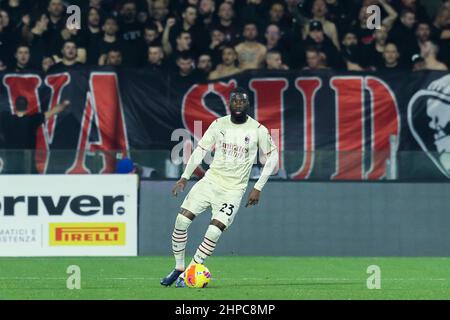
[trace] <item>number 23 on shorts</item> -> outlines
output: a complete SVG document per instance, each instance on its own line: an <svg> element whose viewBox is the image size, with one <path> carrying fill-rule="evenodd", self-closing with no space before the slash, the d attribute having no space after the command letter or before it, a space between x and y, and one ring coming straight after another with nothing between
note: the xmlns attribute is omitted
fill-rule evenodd
<svg viewBox="0 0 450 320"><path fill-rule="evenodd" d="M233 204L224 203L221 205L221 209L219 211L224 213L228 216L231 216L235 207Z"/></svg>

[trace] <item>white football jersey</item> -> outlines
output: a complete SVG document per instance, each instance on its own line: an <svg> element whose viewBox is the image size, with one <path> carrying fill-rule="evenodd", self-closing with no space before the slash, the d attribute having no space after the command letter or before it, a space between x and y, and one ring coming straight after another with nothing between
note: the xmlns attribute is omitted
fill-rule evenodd
<svg viewBox="0 0 450 320"><path fill-rule="evenodd" d="M228 189L245 189L247 186L252 167L255 163L259 148L266 154L272 152L276 147L271 137L267 128L249 116L244 124L234 124L231 120L231 116L226 116L217 119L212 123L198 144L203 150L211 151L214 147L215 151L214 157L209 169L205 174L205 178Z"/></svg>

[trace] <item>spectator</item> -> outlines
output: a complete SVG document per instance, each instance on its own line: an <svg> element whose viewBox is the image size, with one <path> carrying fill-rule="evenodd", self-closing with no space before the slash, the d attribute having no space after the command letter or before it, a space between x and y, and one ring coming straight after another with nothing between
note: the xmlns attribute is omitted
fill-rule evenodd
<svg viewBox="0 0 450 320"><path fill-rule="evenodd" d="M311 20L309 27L309 33L305 41L306 46L314 46L317 50L325 55L327 60L329 64L332 68L339 69L343 68L342 61L340 54L336 47L333 43L325 34L323 30L322 23L316 20Z"/></svg>
<svg viewBox="0 0 450 320"><path fill-rule="evenodd" d="M392 71L397 70L401 70L402 68L400 64L400 54L396 44L392 42L386 44L383 54L383 63L380 67L379 69L382 70L390 70Z"/></svg>
<svg viewBox="0 0 450 320"><path fill-rule="evenodd" d="M89 0L87 4L83 7L81 8L86 10L84 10L85 12L87 11L91 8L93 8L97 9L100 14L100 11L104 10L105 3L104 5L104 2L106 1L100 0ZM106 12L102 11L101 14L105 14Z"/></svg>
<svg viewBox="0 0 450 320"><path fill-rule="evenodd" d="M61 50L62 58L60 62L51 67L50 71L73 69L82 65L81 63L77 61L77 48L78 50L76 43L70 40L65 42Z"/></svg>
<svg viewBox="0 0 450 320"><path fill-rule="evenodd" d="M441 57L446 64L450 66L450 1L447 1L441 5L438 10L435 19L433 23L433 29L436 34L440 42L440 47Z"/></svg>
<svg viewBox="0 0 450 320"><path fill-rule="evenodd" d="M370 13L367 11L368 5L366 0L361 7L359 13L357 22L353 26L353 30L358 37L361 44L366 45L370 44L374 40L373 36L374 36L373 30L368 28L368 18L370 17ZM377 0L379 4L388 15L381 21L381 24L387 31L389 33L398 17L398 15L394 8L384 0Z"/></svg>
<svg viewBox="0 0 450 320"><path fill-rule="evenodd" d="M48 50L48 40L46 37L46 32L48 29L49 20L46 14L41 14L36 17L32 19L31 25L34 26L24 36L26 42L30 44L31 52L31 57L30 59L32 64L37 66L41 64L45 56L49 56L50 54Z"/></svg>
<svg viewBox="0 0 450 320"><path fill-rule="evenodd" d="M236 67L237 55L233 47L229 46L225 46L222 51L222 63L217 66L215 70L210 73L209 78L211 80L220 79L218 78L227 77L233 75L240 72L241 70L240 68Z"/></svg>
<svg viewBox="0 0 450 320"><path fill-rule="evenodd" d="M84 34L81 30L74 28L69 30L66 26L61 32L59 39L57 41L58 44L59 42L62 47L65 42L70 41L74 42L77 46L77 61L81 63L86 63L87 56L86 43L86 38ZM59 56L54 54L54 59L59 62Z"/></svg>
<svg viewBox="0 0 450 320"><path fill-rule="evenodd" d="M55 62L52 57L44 57L42 61L41 67L42 65L42 69L46 74L49 70L49 69L55 65Z"/></svg>
<svg viewBox="0 0 450 320"><path fill-rule="evenodd" d="M55 56L59 54L61 47L61 33L66 26L66 22L65 15L66 10L62 1L63 0L50 0L47 9L48 18L49 18L48 24L48 28L45 34L50 52L49 51L50 55Z"/></svg>
<svg viewBox="0 0 450 320"><path fill-rule="evenodd" d="M200 26L196 24L197 18L197 7L189 5L182 12L182 20L174 25L170 30L169 37L170 45L174 45L177 37L183 32L187 32L190 34L192 43L191 46L194 51L198 52L207 47L208 43L203 35L204 31Z"/></svg>
<svg viewBox="0 0 450 320"><path fill-rule="evenodd" d="M244 21L244 23L248 21L252 21L256 23L258 29L263 29L266 23L267 19L268 6L267 1L259 0L244 0L235 4L236 11L239 15L239 20Z"/></svg>
<svg viewBox="0 0 450 320"><path fill-rule="evenodd" d="M214 65L217 65L221 60L222 50L226 44L225 35L225 33L218 27L216 27L211 30L210 34L210 38L209 51L211 54L212 60Z"/></svg>
<svg viewBox="0 0 450 320"><path fill-rule="evenodd" d="M106 64L108 66L118 67L122 65L123 60L121 51L112 49L107 53Z"/></svg>
<svg viewBox="0 0 450 320"><path fill-rule="evenodd" d="M297 30L301 30L302 28L302 24L304 19L303 12L303 8L305 1L301 0L285 0L286 6L286 15L288 20L293 22L292 23L292 29Z"/></svg>
<svg viewBox="0 0 450 320"><path fill-rule="evenodd" d="M306 67L303 68L303 70L308 70L312 71L323 70L329 69L327 65L326 59L326 55L322 52L320 52L317 48L313 47L308 47L305 52L306 60Z"/></svg>
<svg viewBox="0 0 450 320"><path fill-rule="evenodd" d="M172 77L171 82L175 88L186 88L194 83L201 82L205 80L204 75L199 72L199 71L195 69L194 64L194 59L192 55L188 52L184 52L178 56L176 60L176 64L178 68L174 76Z"/></svg>
<svg viewBox="0 0 450 320"><path fill-rule="evenodd" d="M222 63L222 51L226 45L235 46L239 54L243 69L262 68L267 57L258 51L264 43L266 51L277 51L281 53L281 60L292 69L301 69L306 63L305 47L314 46L326 59L327 65L335 69L386 68L384 56L387 41L396 43L399 52L401 69L412 66L413 57L427 47L426 52L437 49L427 41L433 41L439 48L436 59L439 63L450 64L450 0L443 1L431 25L427 13L419 0L240 0L75 0L71 1L55 0L38 1L26 0L0 0L0 70L22 70L15 59L15 51L19 43L28 44L31 56L27 66L42 66L45 71L55 62L50 57L59 62L60 49L66 41L75 42L77 49L77 61L90 65L105 64L110 51L121 51L122 65L134 67L148 64L148 48L163 46L165 71L178 73L177 56L187 52L197 63L200 52L210 55L212 67ZM77 4L83 7L82 30L69 30L66 26L65 5ZM375 31L367 27L367 7L374 4L382 8L382 28ZM262 38L246 39L243 34L257 35L259 30ZM344 42L354 43L354 34L362 48L358 50L353 43L345 46ZM431 59L432 68L438 66ZM308 30L313 25L316 30ZM159 49L154 50L155 57Z"/></svg>
<svg viewBox="0 0 450 320"><path fill-rule="evenodd" d="M158 27L158 30L161 34L162 30L162 27L165 23L167 19L168 13L169 15L168 5L168 1L166 0L155 0L151 2L150 9L151 14L150 15L153 21Z"/></svg>
<svg viewBox="0 0 450 320"><path fill-rule="evenodd" d="M137 21L137 8L136 3L132 0L126 0L122 5L120 10L119 21L119 26L121 38L125 41L130 41L132 43L142 37L142 32L143 28L142 24Z"/></svg>
<svg viewBox="0 0 450 320"><path fill-rule="evenodd" d="M416 21L415 13L410 10L406 9L402 11L400 16L400 20L396 23L389 34L388 41L396 44L398 48L401 48L400 52L403 58L403 64L408 65L410 61L411 57L414 53L414 48L416 44L416 38L414 29Z"/></svg>
<svg viewBox="0 0 450 320"><path fill-rule="evenodd" d="M163 50L161 46L156 46L152 45L148 48L147 67L148 69L154 72L163 73L167 71L166 64L165 66L164 59L164 55Z"/></svg>
<svg viewBox="0 0 450 320"><path fill-rule="evenodd" d="M240 70L255 69L261 68L264 61L267 50L265 46L257 41L258 34L257 25L253 22L247 22L244 26L243 37L244 41L239 44L235 47L236 52L238 56L239 66Z"/></svg>
<svg viewBox="0 0 450 320"><path fill-rule="evenodd" d="M7 159L6 164L9 173L23 173L23 169L28 169L25 159L23 150L35 150L37 129L47 120L60 113L70 104L69 101L64 101L63 103L52 108L49 111L41 113L42 112L31 114L28 105L28 100L23 96L18 96L15 101L15 109L12 105L10 110L16 110L13 114L7 110L0 113L0 129L3 133L5 145L5 149L12 150L22 150L18 153L12 152ZM32 172L36 172L36 168L31 168Z"/></svg>
<svg viewBox="0 0 450 320"><path fill-rule="evenodd" d="M228 43L235 43L239 35L239 26L235 20L235 13L233 7L230 3L225 1L220 4L218 11L218 21L214 28L220 28L225 34L225 38Z"/></svg>
<svg viewBox="0 0 450 320"><path fill-rule="evenodd" d="M426 70L444 71L448 71L448 67L443 63L439 61L438 61L437 57L439 52L439 46L435 43L431 41L427 41L422 44L421 49L421 56L423 57L425 66L424 66Z"/></svg>
<svg viewBox="0 0 450 320"><path fill-rule="evenodd" d="M124 46L124 41L120 39L117 35L118 31L118 25L117 20L113 17L107 17L102 27L103 33L104 33L103 38L99 45L101 54L99 60L99 65L103 65L106 63L107 55L108 51L115 50L122 51Z"/></svg>
<svg viewBox="0 0 450 320"><path fill-rule="evenodd" d="M288 51L289 51L287 47L283 41L282 41L280 28L275 24L269 24L266 29L265 33L266 47L268 51L273 50L280 52L283 61L290 62Z"/></svg>
<svg viewBox="0 0 450 320"><path fill-rule="evenodd" d="M322 26L324 34L330 39L337 49L340 49L338 35L336 27L334 23L326 19L326 16L328 12L325 0L314 0L313 5L311 10L312 16L312 21L319 21ZM305 38L310 32L310 20L306 20L304 31Z"/></svg>
<svg viewBox="0 0 450 320"><path fill-rule="evenodd" d="M0 15L0 71L3 71L7 69L7 67L13 64L13 58L15 42L14 38L14 34L10 32L7 28L7 24L4 17Z"/></svg>
<svg viewBox="0 0 450 320"><path fill-rule="evenodd" d="M171 52L173 51L168 52L164 50L165 55L170 56L168 60L169 64L170 67L176 66L176 62L179 56L184 53L188 52L190 56L192 53L191 48L192 44L192 40L191 35L190 33L186 31L182 31L178 36L176 39L176 46L175 51ZM164 45L165 42L163 37L163 49L165 48Z"/></svg>
<svg viewBox="0 0 450 320"><path fill-rule="evenodd" d="M271 50L267 52L266 59L265 58L266 68L268 70L289 70L288 66L283 63L281 54L279 51Z"/></svg>
<svg viewBox="0 0 450 320"><path fill-rule="evenodd" d="M16 62L15 67L11 69L11 72L21 73L30 71L34 68L31 68L30 63L30 49L28 45L22 44L17 47L15 55Z"/></svg>
<svg viewBox="0 0 450 320"><path fill-rule="evenodd" d="M327 19L334 23L338 30L338 35L345 31L350 29L351 24L353 20L353 17L357 17L357 11L354 7L354 4L349 1L341 0L326 0L327 8Z"/></svg>
<svg viewBox="0 0 450 320"><path fill-rule="evenodd" d="M388 36L387 29L383 26L381 26L380 29L376 29L374 32L374 39L376 40L369 44L363 46L363 60L362 65L373 70L380 68L384 63L383 56Z"/></svg>
<svg viewBox="0 0 450 320"><path fill-rule="evenodd" d="M23 24L23 20L29 13L26 2L22 0L6 0L1 3L1 9L6 13L9 20L8 24L14 32L18 31Z"/></svg>
<svg viewBox="0 0 450 320"><path fill-rule="evenodd" d="M286 8L284 3L280 1L276 2L274 2L270 7L269 14L268 12L269 17L268 18L269 24L273 24L278 26L282 34L286 34L290 30L292 26L291 24L291 20L288 19L286 15Z"/></svg>
<svg viewBox="0 0 450 320"><path fill-rule="evenodd" d="M346 70L351 71L364 71L363 67L361 66L362 60L360 48L357 36L353 32L349 31L344 36L342 40L342 53L344 61L346 65Z"/></svg>
<svg viewBox="0 0 450 320"><path fill-rule="evenodd" d="M208 30L212 28L213 23L215 20L215 10L216 8L214 0L200 0L199 7L198 6L199 22L203 30Z"/></svg>
<svg viewBox="0 0 450 320"><path fill-rule="evenodd" d="M212 60L210 55L206 53L200 54L197 61L197 69L202 72L204 73L204 78L207 79L209 75L212 70Z"/></svg>
<svg viewBox="0 0 450 320"><path fill-rule="evenodd" d="M87 19L87 27L85 31L87 56L86 61L86 65L96 65L98 64L101 53L99 44L102 40L100 10L96 7L92 7L88 10Z"/></svg>
<svg viewBox="0 0 450 320"><path fill-rule="evenodd" d="M420 71L425 70L425 64L424 59L419 55L421 54L415 54L412 58L411 62L412 64L412 71L417 72L415 71Z"/></svg>
<svg viewBox="0 0 450 320"><path fill-rule="evenodd" d="M411 55L412 56L408 57L410 64L409 62L408 66L411 66L412 61L412 57L417 54L421 54L422 47L426 44L425 43L431 40L431 26L426 22L419 22L416 27L415 31L415 35L416 39L415 39L414 43L411 44Z"/></svg>
<svg viewBox="0 0 450 320"><path fill-rule="evenodd" d="M136 67L141 63L145 54L145 47L142 42L143 26L144 25L137 20L137 6L134 0L127 0L120 6L119 25L119 34L122 41L124 41L124 46L120 49L123 59L123 65L130 67Z"/></svg>
<svg viewBox="0 0 450 320"><path fill-rule="evenodd" d="M418 22L428 22L429 18L425 8L419 3L419 0L398 0L400 1L396 1L396 9L399 13L406 9L407 10L414 12Z"/></svg>
<svg viewBox="0 0 450 320"><path fill-rule="evenodd" d="M145 26L144 31L144 41L146 46L148 47L150 46L161 45L160 32L159 34L158 27L154 24L153 23Z"/></svg>

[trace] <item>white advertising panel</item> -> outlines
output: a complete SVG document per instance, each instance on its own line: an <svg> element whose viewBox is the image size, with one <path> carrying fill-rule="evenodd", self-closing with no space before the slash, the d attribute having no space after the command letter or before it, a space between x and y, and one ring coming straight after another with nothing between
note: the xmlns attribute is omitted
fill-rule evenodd
<svg viewBox="0 0 450 320"><path fill-rule="evenodd" d="M137 191L138 183L136 175L0 175L0 256L137 256Z"/></svg>

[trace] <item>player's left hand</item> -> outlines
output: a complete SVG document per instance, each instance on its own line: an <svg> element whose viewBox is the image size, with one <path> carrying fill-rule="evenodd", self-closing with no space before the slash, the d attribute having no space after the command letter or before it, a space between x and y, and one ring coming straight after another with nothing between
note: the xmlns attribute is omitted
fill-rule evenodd
<svg viewBox="0 0 450 320"><path fill-rule="evenodd" d="M246 207L258 204L260 195L260 191L254 188L251 192L249 196L249 198L246 205L244 206Z"/></svg>

